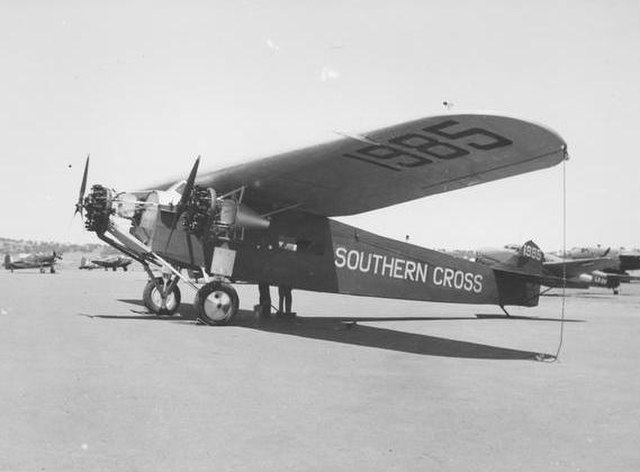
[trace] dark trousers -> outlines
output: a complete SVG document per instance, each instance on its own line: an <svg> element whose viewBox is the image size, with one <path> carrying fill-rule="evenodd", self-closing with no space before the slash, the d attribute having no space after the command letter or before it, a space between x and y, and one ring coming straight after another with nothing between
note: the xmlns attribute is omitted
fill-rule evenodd
<svg viewBox="0 0 640 472"><path fill-rule="evenodd" d="M259 295L259 305L270 312L271 304L270 289L269 284L263 282L258 283Z"/></svg>
<svg viewBox="0 0 640 472"><path fill-rule="evenodd" d="M292 288L288 286L278 286L279 302L279 311L286 313L291 313L292 305Z"/></svg>

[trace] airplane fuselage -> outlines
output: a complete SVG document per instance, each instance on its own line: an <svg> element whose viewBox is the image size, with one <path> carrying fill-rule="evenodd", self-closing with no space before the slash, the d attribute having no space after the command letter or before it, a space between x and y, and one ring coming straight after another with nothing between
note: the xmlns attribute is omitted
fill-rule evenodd
<svg viewBox="0 0 640 472"><path fill-rule="evenodd" d="M411 244L383 237L325 217L298 212L288 212L274 217L267 231L247 231L243 240L233 243L236 254L232 280L268 283L315 291L387 298L476 304L522 304L528 306L537 304L537 286L527 283L509 284L490 267ZM154 247L162 250L165 257L180 264L187 263L194 268L209 266L213 250L183 231L175 231L167 247L168 228L155 232ZM190 254L190 260L184 260L184 254Z"/></svg>

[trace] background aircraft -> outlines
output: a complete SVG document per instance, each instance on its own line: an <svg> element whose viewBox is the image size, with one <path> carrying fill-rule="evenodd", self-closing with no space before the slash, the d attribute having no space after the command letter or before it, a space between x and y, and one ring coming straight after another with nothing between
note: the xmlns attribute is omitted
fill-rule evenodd
<svg viewBox="0 0 640 472"><path fill-rule="evenodd" d="M622 248L618 249L605 248L599 245L595 247L577 247L567 251L566 258L573 260L581 260L586 258L599 257L608 257L611 263L602 269L603 273L608 274L608 277L614 278L616 277L622 282L626 283L631 281L640 280L640 277L629 274L627 271L640 270L640 250L631 250Z"/></svg>
<svg viewBox="0 0 640 472"><path fill-rule="evenodd" d="M524 246L522 259L496 267L475 263L407 243L388 239L333 220L329 217L351 215L556 165L566 159L566 145L560 136L545 127L514 118L482 114L454 114L426 118L263 159L197 176L199 157L185 182L160 184L155 190L126 193L95 184L85 199L88 157L75 211L86 215L85 227L106 242L141 263L150 277L142 295L146 306L156 314L174 314L182 298L177 284L181 279L197 291L194 304L198 317L207 324L227 324L237 312L239 300L231 282L265 283L317 291L377 297L460 303L533 306L537 305L542 261L534 258L540 251L534 244ZM181 274L181 269L201 269L208 282L199 288ZM163 267L163 276L154 275L152 268Z"/></svg>
<svg viewBox="0 0 640 472"><path fill-rule="evenodd" d="M40 270L41 274L45 272L45 268L49 268L49 273L55 273L56 271L55 266L58 260L63 258L54 251L50 255L46 254L32 254L21 256L14 260L10 254L5 255L4 265L5 269L13 271L19 269L32 269L36 268Z"/></svg>
<svg viewBox="0 0 640 472"><path fill-rule="evenodd" d="M594 286L611 288L617 295L620 282L619 278L603 272L605 268L610 267L613 262L609 257L586 257L579 259L565 259L552 254L544 254L541 251L540 255L543 268L540 283L548 287L587 288ZM522 253L522 248L516 245L507 245L502 248L481 249L476 252L476 262L495 267L520 257Z"/></svg>
<svg viewBox="0 0 640 472"><path fill-rule="evenodd" d="M122 268L124 272L128 271L128 266L133 262L131 258L122 256L115 255L110 257L92 259L89 263L85 257L81 258L79 269L84 270L91 270L99 268L104 268L105 271L111 268L115 272L118 268Z"/></svg>

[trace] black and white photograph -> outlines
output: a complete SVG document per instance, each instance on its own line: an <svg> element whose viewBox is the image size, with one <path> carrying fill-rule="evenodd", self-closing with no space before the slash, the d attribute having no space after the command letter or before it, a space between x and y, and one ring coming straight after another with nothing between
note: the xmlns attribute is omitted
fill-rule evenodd
<svg viewBox="0 0 640 472"><path fill-rule="evenodd" d="M633 0L506 1L358 0L13 1L0 0L0 201L0 472L189 471L493 471L571 472L640 470L640 156L635 149L640 113L640 3Z"/></svg>

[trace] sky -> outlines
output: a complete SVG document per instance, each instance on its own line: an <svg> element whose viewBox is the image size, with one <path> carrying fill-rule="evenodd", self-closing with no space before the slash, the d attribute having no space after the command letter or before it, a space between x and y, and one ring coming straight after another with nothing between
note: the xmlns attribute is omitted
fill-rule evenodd
<svg viewBox="0 0 640 472"><path fill-rule="evenodd" d="M542 123L557 131L568 144L570 160L563 166L430 197L340 220L370 231L433 248L476 248L535 240L545 251L561 248L565 220L567 245L640 246L640 153L635 150L640 112L640 2L634 1L392 1L109 1L0 1L0 199L3 203L0 237L78 242L98 241L72 217L86 155L91 153L90 183L102 183L117 189L140 189L167 178L184 179L197 155L202 155L201 168L211 170L337 138L334 130L357 133L421 117L470 111L498 112ZM563 171L566 175L566 221L563 216ZM443 100L454 105L446 110Z"/></svg>

